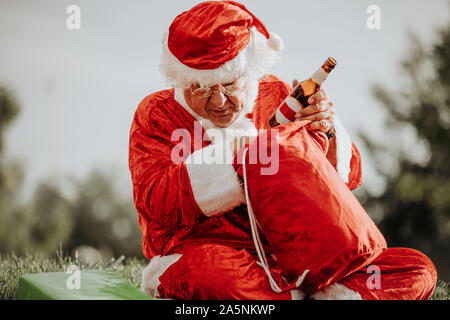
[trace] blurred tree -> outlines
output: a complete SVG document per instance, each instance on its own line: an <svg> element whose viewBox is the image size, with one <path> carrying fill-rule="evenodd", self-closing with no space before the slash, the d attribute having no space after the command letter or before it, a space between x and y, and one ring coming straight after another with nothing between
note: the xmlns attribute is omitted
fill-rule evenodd
<svg viewBox="0 0 450 320"><path fill-rule="evenodd" d="M70 238L66 244L66 249L70 251L82 245L89 245L101 250L104 254L116 256L122 255L131 256L138 256L143 259L141 244L141 233L136 212L131 198L122 196L114 183L113 175L100 170L93 170L86 180L78 181L74 181L76 193L75 197L71 200L69 205L71 214L75 218Z"/></svg>
<svg viewBox="0 0 450 320"><path fill-rule="evenodd" d="M17 116L19 112L19 108L15 99L12 93L5 88L0 86L0 155L2 155L4 140L4 133L6 129L12 122Z"/></svg>
<svg viewBox="0 0 450 320"><path fill-rule="evenodd" d="M31 241L28 252L41 252L45 254L54 253L59 244L64 244L69 240L74 218L71 214L69 202L61 193L59 188L56 182L46 181L48 182L40 182L34 191L31 201L26 207L29 227L29 237Z"/></svg>
<svg viewBox="0 0 450 320"><path fill-rule="evenodd" d="M131 197L122 197L118 190L112 174L94 169L85 180L71 179L68 185L75 188L72 197L63 196L61 185L62 179L46 180L39 183L33 193L30 201L25 203L17 197L20 192L24 176L24 171L21 163L17 161L6 160L4 149L4 133L19 113L19 108L12 93L0 86L0 254L13 251L19 255L29 252L54 255L60 243L64 250L71 252L78 247L88 245L100 250L108 256L136 256L143 258L141 246L141 234L134 206Z"/></svg>
<svg viewBox="0 0 450 320"><path fill-rule="evenodd" d="M16 161L7 161L4 149L4 135L7 129L16 118L19 113L19 107L13 94L5 88L0 86L0 252L4 252L7 250L14 250L17 252L24 252L20 250L27 242L26 238L28 237L26 230L17 225L23 220L26 220L25 213L17 198L18 191L20 190L24 177L22 165Z"/></svg>
<svg viewBox="0 0 450 320"><path fill-rule="evenodd" d="M387 120L384 130L384 143L380 144L363 132L359 133L376 165L376 169L387 180L387 187L381 195L374 196L366 192L363 202L368 212L382 217L378 223L390 246L406 246L418 249L430 256L435 264L441 279L450 280L450 182L449 178L450 146L450 26L439 30L436 40L431 47L425 46L417 37L410 35L411 48L407 58L401 62L402 80L398 84L398 88L386 88L378 84L372 87L374 95L387 112ZM393 158L395 164L393 168L388 164Z"/></svg>

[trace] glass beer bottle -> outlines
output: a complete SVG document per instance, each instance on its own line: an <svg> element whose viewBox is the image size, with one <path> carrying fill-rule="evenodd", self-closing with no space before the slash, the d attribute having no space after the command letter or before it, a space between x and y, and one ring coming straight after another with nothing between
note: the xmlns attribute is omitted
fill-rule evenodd
<svg viewBox="0 0 450 320"><path fill-rule="evenodd" d="M309 105L308 100L309 97L318 91L330 72L333 70L336 64L336 59L329 57L324 63L309 79L298 83L277 109L270 119L269 124L270 127L275 127L279 125L294 121L296 113L301 109L302 109Z"/></svg>

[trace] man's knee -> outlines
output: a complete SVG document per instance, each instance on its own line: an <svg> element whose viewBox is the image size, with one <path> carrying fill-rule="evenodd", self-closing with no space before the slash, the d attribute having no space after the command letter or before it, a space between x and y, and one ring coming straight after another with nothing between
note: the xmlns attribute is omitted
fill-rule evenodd
<svg viewBox="0 0 450 320"><path fill-rule="evenodd" d="M421 267L421 271L429 288L427 289L430 291L429 295L431 295L434 290L435 287L437 282L437 271L434 264L428 256L427 256L423 253L417 250L413 249L409 249L411 255L417 260L417 264Z"/></svg>
<svg viewBox="0 0 450 320"><path fill-rule="evenodd" d="M407 257L405 260L406 264L410 265L414 264L418 268L419 268L424 275L430 279L428 281L436 283L437 279L437 272L435 266L428 256L421 252L415 249L409 248L394 248L401 250L403 255Z"/></svg>
<svg viewBox="0 0 450 320"><path fill-rule="evenodd" d="M415 249L409 248L390 248L391 252L391 256L398 256L398 263L405 269L405 273L409 271L411 275L414 279L412 279L416 284L422 286L422 293L419 295L421 299L426 299L430 297L433 292L435 288L437 281L437 272L435 267L433 263L428 256L421 252Z"/></svg>
<svg viewBox="0 0 450 320"><path fill-rule="evenodd" d="M192 246L181 251L181 256L178 261L159 278L161 285L160 289L164 295L182 299L232 299L240 290L239 286L243 284L242 280L250 270L256 263L253 257L244 249L238 250L228 246L216 244L200 244L202 245Z"/></svg>
<svg viewBox="0 0 450 320"><path fill-rule="evenodd" d="M203 244L187 248L181 251L182 257L174 264L159 278L161 283L160 288L162 297L181 299L291 299L291 293L277 294L270 289L267 278L263 270L258 266L254 257L246 249L236 249L229 246L216 244Z"/></svg>

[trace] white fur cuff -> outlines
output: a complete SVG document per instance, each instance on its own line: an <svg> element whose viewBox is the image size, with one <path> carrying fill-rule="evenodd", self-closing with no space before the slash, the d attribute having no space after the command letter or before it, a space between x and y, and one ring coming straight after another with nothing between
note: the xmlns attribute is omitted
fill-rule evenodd
<svg viewBox="0 0 450 320"><path fill-rule="evenodd" d="M293 289L290 291L292 300L304 300L306 296L304 292L300 290L296 289Z"/></svg>
<svg viewBox="0 0 450 320"><path fill-rule="evenodd" d="M199 207L205 215L211 216L228 211L241 204L245 203L245 199L241 183L231 161L233 153L229 141L220 141L196 151L187 158L185 163L190 180L194 197Z"/></svg>
<svg viewBox="0 0 450 320"><path fill-rule="evenodd" d="M142 274L142 279L141 290L150 296L154 298L159 298L159 293L157 288L160 284L159 277L163 275L166 270L174 263L180 259L182 255L180 254L172 254L165 256L154 256L150 261L148 265L143 269Z"/></svg>
<svg viewBox="0 0 450 320"><path fill-rule="evenodd" d="M343 285L339 283L335 283L322 290L310 296L316 300L362 300L362 298L358 292L354 291Z"/></svg>

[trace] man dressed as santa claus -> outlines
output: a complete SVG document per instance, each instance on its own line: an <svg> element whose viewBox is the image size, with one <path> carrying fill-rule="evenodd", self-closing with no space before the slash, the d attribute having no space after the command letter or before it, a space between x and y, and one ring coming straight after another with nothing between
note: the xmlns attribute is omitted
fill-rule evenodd
<svg viewBox="0 0 450 320"><path fill-rule="evenodd" d="M277 292L270 283L266 270L261 265L252 235L242 177L236 170L236 157L242 154L243 146L253 141L261 129L268 129L267 119L291 91L291 86L269 72L279 60L282 41L277 35L268 32L263 23L241 4L231 1L206 1L177 16L164 36L160 70L173 88L150 94L139 104L132 123L129 148L129 166L132 178L134 199L143 236L143 251L150 264L143 270L142 289L152 297L182 299L303 299L307 296L314 299L426 299L433 293L437 276L434 265L424 254L409 248L389 248L382 251L371 263L315 292L303 292L299 286ZM310 105L297 113L298 120L304 121L306 130L314 133L310 137L318 137L318 145L327 145L324 159L330 163L345 188L352 190L361 184L360 154L334 113L333 103L323 88L309 98ZM281 283L286 280L281 267L267 242L263 239L270 277ZM319 193L316 201L321 201Z"/></svg>

